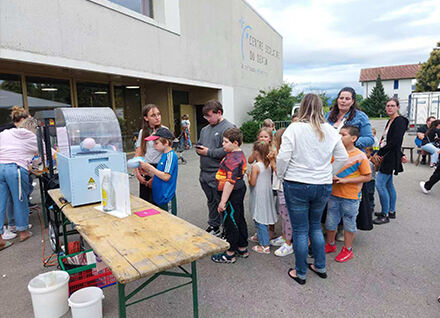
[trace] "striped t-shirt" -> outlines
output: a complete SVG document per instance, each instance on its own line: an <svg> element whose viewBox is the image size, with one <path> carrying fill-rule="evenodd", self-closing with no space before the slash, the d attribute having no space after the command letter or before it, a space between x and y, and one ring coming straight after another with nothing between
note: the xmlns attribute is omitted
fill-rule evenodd
<svg viewBox="0 0 440 318"><path fill-rule="evenodd" d="M351 178L358 177L362 175L366 175L371 174L371 170L368 158L366 156L362 151L356 148L354 150L348 153L349 157L343 168L336 174L337 177L342 178ZM362 183L352 183L342 184L334 183L332 189L332 195L338 197L349 199L361 199L361 193Z"/></svg>

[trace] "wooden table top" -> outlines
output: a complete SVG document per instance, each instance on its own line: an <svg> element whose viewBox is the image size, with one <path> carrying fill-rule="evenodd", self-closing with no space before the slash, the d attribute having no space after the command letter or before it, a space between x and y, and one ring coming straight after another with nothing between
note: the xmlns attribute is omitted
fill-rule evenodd
<svg viewBox="0 0 440 318"><path fill-rule="evenodd" d="M131 196L131 205L132 215L122 219L106 214L95 209L100 204L94 204L77 207L72 207L69 203L61 209L67 218L76 225L77 230L95 252L111 270L113 274L120 283L127 283L181 265L186 264L209 255L224 251L230 247L228 243L185 221L135 196ZM153 208L162 213L142 218L134 214L134 212L143 210ZM58 200L62 195L59 188L47 191L59 208L64 205Z"/></svg>

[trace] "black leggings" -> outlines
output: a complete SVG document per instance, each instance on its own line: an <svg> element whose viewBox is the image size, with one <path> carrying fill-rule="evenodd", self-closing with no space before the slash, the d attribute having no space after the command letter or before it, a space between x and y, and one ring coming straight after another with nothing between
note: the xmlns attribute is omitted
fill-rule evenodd
<svg viewBox="0 0 440 318"><path fill-rule="evenodd" d="M236 251L240 247L248 247L247 237L248 239L248 233L247 226L244 215L244 207L243 203L246 191L246 187L241 188L233 190L226 205L226 209L223 213L223 225L227 242L231 245L228 251L232 252Z"/></svg>
<svg viewBox="0 0 440 318"><path fill-rule="evenodd" d="M433 174L430 178L425 184L425 189L429 191L440 179L440 164L438 164Z"/></svg>

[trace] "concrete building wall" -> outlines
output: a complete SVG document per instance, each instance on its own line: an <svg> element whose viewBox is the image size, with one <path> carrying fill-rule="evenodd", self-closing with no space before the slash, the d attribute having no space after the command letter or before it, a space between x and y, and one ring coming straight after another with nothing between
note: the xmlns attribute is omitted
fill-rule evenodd
<svg viewBox="0 0 440 318"><path fill-rule="evenodd" d="M253 98L257 95L259 89L278 86L282 81L282 38L243 0L193 0L189 1L157 0L156 20L141 17L105 0L37 0L27 1L1 0L0 5L0 58L112 74L219 89L219 94L230 119L239 122L245 120Z"/></svg>

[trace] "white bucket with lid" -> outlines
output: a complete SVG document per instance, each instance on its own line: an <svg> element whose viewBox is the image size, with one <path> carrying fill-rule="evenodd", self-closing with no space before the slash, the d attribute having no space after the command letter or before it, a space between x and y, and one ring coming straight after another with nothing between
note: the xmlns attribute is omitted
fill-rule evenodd
<svg viewBox="0 0 440 318"><path fill-rule="evenodd" d="M69 309L67 299L68 301L68 284L70 276L66 271L53 271L41 274L40 274L31 280L28 285L28 289L31 295L34 314L35 318L58 318L65 314Z"/></svg>
<svg viewBox="0 0 440 318"><path fill-rule="evenodd" d="M68 303L72 310L72 318L102 318L102 299L105 299L101 288L95 287L87 287L79 290L73 293L68 300Z"/></svg>

